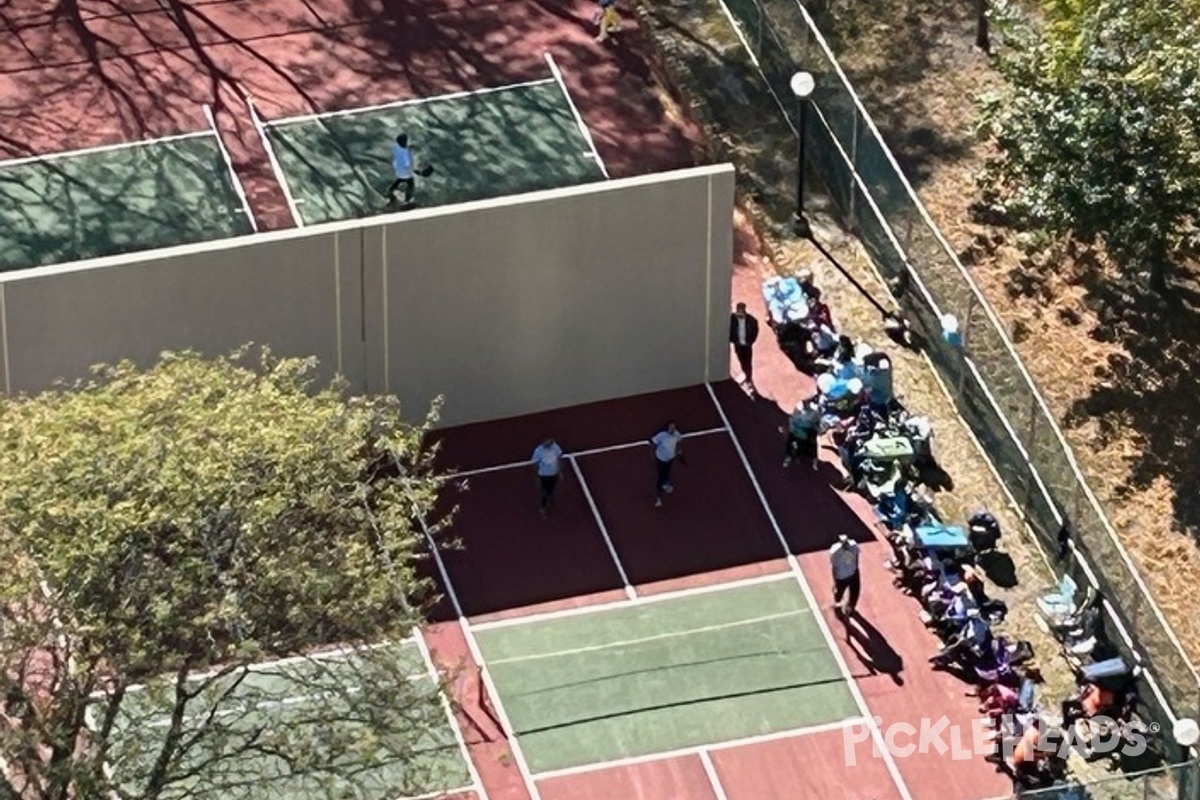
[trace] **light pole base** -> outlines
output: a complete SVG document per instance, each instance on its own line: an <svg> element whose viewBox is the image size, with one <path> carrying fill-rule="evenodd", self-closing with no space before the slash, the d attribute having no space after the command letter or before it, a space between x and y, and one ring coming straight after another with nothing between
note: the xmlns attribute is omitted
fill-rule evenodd
<svg viewBox="0 0 1200 800"><path fill-rule="evenodd" d="M795 212L792 219L793 231L794 235L800 238L808 239L812 237L812 232L810 224L806 216L801 212Z"/></svg>

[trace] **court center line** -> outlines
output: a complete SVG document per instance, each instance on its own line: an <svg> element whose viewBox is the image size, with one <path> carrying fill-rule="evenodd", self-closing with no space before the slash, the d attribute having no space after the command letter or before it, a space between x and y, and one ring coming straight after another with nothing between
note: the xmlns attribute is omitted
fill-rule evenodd
<svg viewBox="0 0 1200 800"><path fill-rule="evenodd" d="M756 625L765 622L813 613L810 609L799 609L758 616L751 618L652 635L572 648L568 648L546 653L537 653L490 660L491 665L526 662L596 652L647 643L661 641L731 629L736 627Z"/></svg>
<svg viewBox="0 0 1200 800"><path fill-rule="evenodd" d="M474 631L485 631L500 628L535 624L548 621L605 612L628 607L634 604L644 605L701 595L729 591L774 582L793 581L794 577L789 570L716 584L712 584L647 595L639 595L632 602L627 599L541 612L472 624Z"/></svg>
<svg viewBox="0 0 1200 800"><path fill-rule="evenodd" d="M207 128L204 130L172 135L156 138L122 142L64 151L59 151L40 155L24 156L0 161L0 170L9 167L41 162L47 162L60 159L116 151L203 137L212 136L213 132Z"/></svg>
<svg viewBox="0 0 1200 800"><path fill-rule="evenodd" d="M321 112L285 117L270 121L269 125L275 127L343 116L352 116L358 114L430 103L445 100L457 100L504 91L525 89L548 84L554 82L554 77L512 83L500 86L488 87L396 101L335 111Z"/></svg>
<svg viewBox="0 0 1200 800"><path fill-rule="evenodd" d="M259 228L241 181L234 166L231 155L221 138L215 117L210 105L203 104L203 113L216 139L220 153L229 172L235 191L241 202L243 210L254 232L258 232Z"/></svg>
<svg viewBox="0 0 1200 800"><path fill-rule="evenodd" d="M837 731L864 724L864 720L859 717L852 717L840 721L744 737L711 744L693 746L671 750L546 771L534 774L535 779L541 781L648 763L698 755L703 752L717 752L812 735Z"/></svg>
<svg viewBox="0 0 1200 800"><path fill-rule="evenodd" d="M637 599L637 594L619 557L613 541L608 532L593 496L575 457L567 457L570 463L603 538L615 566L624 584L624 589L628 599L633 600Z"/></svg>
<svg viewBox="0 0 1200 800"><path fill-rule="evenodd" d="M242 91L243 99L249 110L252 122L260 138L272 169L284 195L293 221L297 227L304 227L305 223L298 208L297 201L291 190L288 180L268 135L265 124L256 107L253 98L247 93Z"/></svg>
<svg viewBox="0 0 1200 800"><path fill-rule="evenodd" d="M728 800L728 797L720 780L708 750L701 750L698 754L705 772L715 796L717 800Z"/></svg>
<svg viewBox="0 0 1200 800"><path fill-rule="evenodd" d="M648 439L588 449L564 454L563 458L578 458L644 446L650 446L650 440ZM528 460L507 463L453 473L449 476L450 480L465 478L483 474L525 467L532 467L534 461ZM683 433L684 439L718 434L727 432L724 427L716 427L698 431Z"/></svg>
<svg viewBox="0 0 1200 800"><path fill-rule="evenodd" d="M596 162L605 178L611 178L597 148L590 130L574 102L564 78L551 53L547 51L544 55L553 75L569 106L580 132L590 148L590 153L586 154Z"/></svg>
<svg viewBox="0 0 1200 800"><path fill-rule="evenodd" d="M474 789L479 796L480 800L489 800L488 796L481 777L473 760L461 728L454 714L453 709L447 696L447 690L440 685L440 678L427 643L421 630L418 626L414 631L413 637L416 642L426 666L428 677L439 687L438 692L446 716L468 770ZM463 790L451 790L456 793Z"/></svg>
<svg viewBox="0 0 1200 800"><path fill-rule="evenodd" d="M705 383L709 395L720 416L771 525L785 553L794 576L814 612L812 616L816 621L863 717L869 721L869 729L878 752L882 753L885 764L903 800L913 800L912 795L902 777L879 728L871 717L869 708L848 666L837 645L836 640L819 610L820 606L787 540L758 480L735 431L711 384Z"/></svg>
<svg viewBox="0 0 1200 800"><path fill-rule="evenodd" d="M514 760L531 800L543 800L528 765L515 732L515 728L507 714L478 644L473 634L470 622L462 612L462 606L433 536L423 515L416 513L416 517L431 551L449 597L458 615L458 622L469 651L480 671L480 676L503 730L502 732L513 754Z"/></svg>

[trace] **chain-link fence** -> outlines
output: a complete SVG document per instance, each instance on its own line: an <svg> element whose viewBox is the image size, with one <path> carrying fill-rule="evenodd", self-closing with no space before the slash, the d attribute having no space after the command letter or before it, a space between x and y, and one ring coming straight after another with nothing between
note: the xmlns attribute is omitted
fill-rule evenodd
<svg viewBox="0 0 1200 800"><path fill-rule="evenodd" d="M1173 800L1184 795L1180 788L1196 785L1198 765L1193 762L1160 769L1124 775L1117 775L1090 781L1085 784L1071 784L1042 789L1024 790L1012 800Z"/></svg>
<svg viewBox="0 0 1200 800"><path fill-rule="evenodd" d="M1052 413L1030 378L997 317L916 196L806 8L797 0L723 0L725 8L783 112L796 132L799 104L788 85L796 70L809 71L816 80L805 130L809 167L818 173L849 226L855 229L884 279L907 279L910 288L902 298L905 313L926 344L926 350L1035 533L1050 551L1074 555L1061 566L1094 583L1105 598L1127 655L1145 665L1152 676L1145 695L1164 724L1200 714L1200 679L1153 599L1083 475ZM942 340L942 316L949 314L958 319L963 341L957 348Z"/></svg>

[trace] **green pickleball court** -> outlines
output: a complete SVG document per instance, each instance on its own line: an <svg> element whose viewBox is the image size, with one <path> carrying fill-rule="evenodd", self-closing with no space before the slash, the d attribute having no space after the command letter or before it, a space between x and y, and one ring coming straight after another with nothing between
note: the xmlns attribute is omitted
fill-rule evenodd
<svg viewBox="0 0 1200 800"><path fill-rule="evenodd" d="M610 608L541 621L479 628L475 634L498 692L532 771L536 773L760 735L842 720L859 714L851 693L798 584L791 578L750 586Z"/></svg>
<svg viewBox="0 0 1200 800"><path fill-rule="evenodd" d="M122 146L0 163L0 272L220 239L251 233L253 228L215 135L208 132Z"/></svg>
<svg viewBox="0 0 1200 800"><path fill-rule="evenodd" d="M239 670L226 675L198 676L193 682L198 697L189 703L181 732L184 738L196 737L161 796L181 800L301 800L336 797L357 800L383 800L439 794L471 786L473 782L452 723L418 645L411 641L349 655L287 661L246 672ZM132 794L145 786L170 725L173 688L169 685L130 694L121 706L109 754L109 766L116 781ZM406 681L427 701L401 706L387 689L398 681Z"/></svg>
<svg viewBox="0 0 1200 800"><path fill-rule="evenodd" d="M299 214L306 224L359 218L387 212L387 187L392 182L391 145L397 133L407 132L416 163L434 165L434 175L417 179L415 200L419 207L431 207L575 185L604 179L604 173L559 83L549 79L498 89L267 123L266 132Z"/></svg>

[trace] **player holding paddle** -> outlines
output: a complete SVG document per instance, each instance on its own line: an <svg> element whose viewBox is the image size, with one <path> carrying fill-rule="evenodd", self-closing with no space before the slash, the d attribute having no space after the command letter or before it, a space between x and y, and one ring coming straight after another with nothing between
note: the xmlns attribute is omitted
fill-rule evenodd
<svg viewBox="0 0 1200 800"><path fill-rule="evenodd" d="M414 205L415 183L415 176L427 177L433 173L433 168L429 164L416 169L406 133L400 133L396 137L392 147L392 165L395 178L387 190L390 206L396 206L396 192L402 185L404 189L404 200L401 208L410 208Z"/></svg>
<svg viewBox="0 0 1200 800"><path fill-rule="evenodd" d="M682 450L681 446L683 435L678 429L674 421L669 421L664 428L654 435L650 441L653 446L656 465L656 492L655 507L662 507L664 495L673 492L673 486L670 480L671 469L676 458L682 459Z"/></svg>

